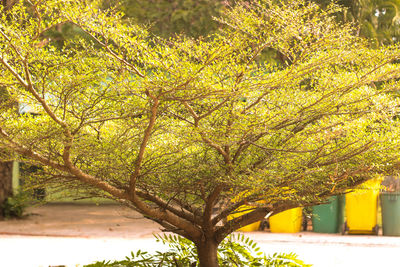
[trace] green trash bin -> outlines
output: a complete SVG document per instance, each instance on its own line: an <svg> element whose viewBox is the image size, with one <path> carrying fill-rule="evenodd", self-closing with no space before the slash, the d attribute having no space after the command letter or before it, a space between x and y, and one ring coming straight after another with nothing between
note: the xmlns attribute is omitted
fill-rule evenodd
<svg viewBox="0 0 400 267"><path fill-rule="evenodd" d="M388 236L400 236L400 192L382 192L380 195L381 200L382 214L382 221L383 235Z"/></svg>
<svg viewBox="0 0 400 267"><path fill-rule="evenodd" d="M343 196L333 196L328 199L328 203L320 205L313 206L312 211L312 218L313 232L324 233L337 233L342 231L343 225L344 200Z"/></svg>

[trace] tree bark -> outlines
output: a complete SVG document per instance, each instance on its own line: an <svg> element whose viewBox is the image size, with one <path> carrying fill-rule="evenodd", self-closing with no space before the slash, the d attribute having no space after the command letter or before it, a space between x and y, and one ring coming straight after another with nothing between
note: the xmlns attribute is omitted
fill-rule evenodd
<svg viewBox="0 0 400 267"><path fill-rule="evenodd" d="M217 255L218 243L215 241L211 239L206 239L205 241L196 243L197 252L200 264L200 267L218 267L219 265Z"/></svg>
<svg viewBox="0 0 400 267"><path fill-rule="evenodd" d="M1 208L1 204L9 197L12 196L12 162L0 162L0 219L3 215L3 212Z"/></svg>

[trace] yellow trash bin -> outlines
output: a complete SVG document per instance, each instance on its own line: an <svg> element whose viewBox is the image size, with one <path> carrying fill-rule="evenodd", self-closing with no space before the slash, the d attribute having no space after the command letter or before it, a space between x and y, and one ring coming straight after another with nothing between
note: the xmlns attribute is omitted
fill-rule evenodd
<svg viewBox="0 0 400 267"><path fill-rule="evenodd" d="M345 209L346 219L346 223L345 230L350 234L378 234L377 215L377 207L379 192L379 182L371 181L364 184L364 188L356 189L352 192L346 194L346 205Z"/></svg>
<svg viewBox="0 0 400 267"><path fill-rule="evenodd" d="M346 194L346 229L348 233L361 234L365 233L366 234L371 233L378 234L377 223L377 204L379 192L380 191L368 189L358 189L353 192Z"/></svg>
<svg viewBox="0 0 400 267"><path fill-rule="evenodd" d="M228 221L234 219L234 218L242 216L242 215L252 211L252 207L251 206L243 205L236 210L235 213L229 215L227 218ZM259 229L260 225L261 222L259 221L254 223L253 223L240 228L236 231L240 231L247 232L256 231Z"/></svg>
<svg viewBox="0 0 400 267"><path fill-rule="evenodd" d="M287 210L272 216L269 218L270 226L270 231L276 233L295 233L300 231L301 230L302 220L302 208L298 207L299 208L295 208Z"/></svg>

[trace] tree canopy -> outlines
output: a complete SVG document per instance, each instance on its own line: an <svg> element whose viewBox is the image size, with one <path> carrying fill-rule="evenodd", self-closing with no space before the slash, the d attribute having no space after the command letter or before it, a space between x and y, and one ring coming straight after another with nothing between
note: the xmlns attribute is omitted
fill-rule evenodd
<svg viewBox="0 0 400 267"><path fill-rule="evenodd" d="M75 186L94 194L113 198L133 208L171 231L186 237L196 244L201 266L217 266L216 247L231 232L271 214L295 207L313 205L375 176L396 171L399 157L399 100L397 96L399 72L399 48L395 46L371 49L366 41L354 35L354 28L349 24L338 23L333 16L342 9L333 4L323 10L312 2L300 0L285 2L266 0L240 3L226 10L218 21L224 26L212 35L195 39L182 36L166 39L152 35L143 27L123 21L123 14L114 10L100 11L98 3L70 0L31 1L22 1L0 17L0 85L7 89L10 100L29 105L34 113L17 114L7 101L0 104L0 147L19 160L41 165L41 175L47 182L62 181L65 186ZM75 25L88 35L90 39L77 36L66 41L61 50L46 38L46 31L63 24ZM260 60L260 56L267 48L283 55L283 64L278 65ZM248 213L228 221L227 216L244 204L251 206Z"/></svg>

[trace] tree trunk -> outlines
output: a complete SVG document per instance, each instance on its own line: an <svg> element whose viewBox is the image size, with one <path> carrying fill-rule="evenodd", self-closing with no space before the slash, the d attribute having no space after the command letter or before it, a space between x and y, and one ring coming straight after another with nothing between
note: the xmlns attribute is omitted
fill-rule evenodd
<svg viewBox="0 0 400 267"><path fill-rule="evenodd" d="M218 245L216 241L211 240L207 240L203 242L196 243L196 245L198 256L200 263L200 267L217 267L220 265L218 264L217 251Z"/></svg>
<svg viewBox="0 0 400 267"><path fill-rule="evenodd" d="M5 201L6 198L12 196L12 162L0 162L0 205ZM3 213L0 206L0 218L2 217Z"/></svg>

